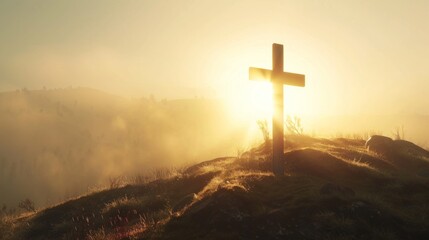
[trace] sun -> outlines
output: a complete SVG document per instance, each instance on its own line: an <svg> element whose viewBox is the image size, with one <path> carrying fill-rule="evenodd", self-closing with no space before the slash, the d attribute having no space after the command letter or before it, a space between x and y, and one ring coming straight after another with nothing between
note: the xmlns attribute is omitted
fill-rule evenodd
<svg viewBox="0 0 429 240"><path fill-rule="evenodd" d="M237 128L246 128L246 135L242 137L249 140L248 144L252 145L255 139L261 140L261 133L257 123L258 120L266 121L268 128L271 133L273 110L273 87L270 81L252 81L246 80L242 85L238 86L229 100L228 103L231 115L235 121ZM302 114L305 110L304 92L302 88L290 87L284 87L284 116L297 116L301 118Z"/></svg>
<svg viewBox="0 0 429 240"><path fill-rule="evenodd" d="M249 81L238 90L233 98L230 102L233 114L236 118L243 119L247 119L252 121L263 120L271 120L273 113L273 95L272 84L268 81ZM284 87L284 114L293 116L300 115L306 111L306 105L303 100L304 94L302 89L294 87Z"/></svg>

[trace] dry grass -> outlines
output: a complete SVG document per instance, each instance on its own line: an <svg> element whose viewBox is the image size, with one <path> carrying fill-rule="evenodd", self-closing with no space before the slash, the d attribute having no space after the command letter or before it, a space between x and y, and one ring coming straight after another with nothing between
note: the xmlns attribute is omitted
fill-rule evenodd
<svg viewBox="0 0 429 240"><path fill-rule="evenodd" d="M402 173L400 169L390 168L389 156L382 156L366 151L362 140L336 139L316 139L305 136L296 136L287 139L291 144L285 155L287 174L283 177L275 177L270 173L271 159L262 146L239 154L239 157L227 157L215 159L192 166L184 170L171 169L155 170L151 173L126 180L128 185L121 184L116 187L93 193L42 211L27 220L29 227L19 229L37 239L81 238L92 239L150 239L155 238L210 239L251 239L261 235L269 238L316 239L401 239L408 234L416 239L422 239L428 229L427 218L429 214L427 179ZM5 236L16 231L13 221L3 221L0 226ZM54 235L47 235L48 229Z"/></svg>
<svg viewBox="0 0 429 240"><path fill-rule="evenodd" d="M14 234L14 218L9 216L1 216L0 219L0 239L11 239Z"/></svg>

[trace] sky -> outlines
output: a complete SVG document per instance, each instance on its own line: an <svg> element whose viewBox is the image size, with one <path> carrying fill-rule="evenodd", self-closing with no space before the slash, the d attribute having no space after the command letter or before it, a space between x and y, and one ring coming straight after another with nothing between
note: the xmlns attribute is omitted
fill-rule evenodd
<svg viewBox="0 0 429 240"><path fill-rule="evenodd" d="M248 81L248 67L271 68L271 44L276 43L284 45L284 70L307 75L305 88L285 87L285 111L300 114L429 114L429 99L427 95L429 87L429 1L366 0L360 1L339 0L335 1L219 0L158 0L154 1L76 0L71 1L55 0L28 1L18 0L0 0L0 92L24 88L32 89L78 87L89 87L124 96L136 98L152 95L159 99L195 98L193 97L228 99L232 105L243 111L266 110L270 100L270 87L268 83Z"/></svg>

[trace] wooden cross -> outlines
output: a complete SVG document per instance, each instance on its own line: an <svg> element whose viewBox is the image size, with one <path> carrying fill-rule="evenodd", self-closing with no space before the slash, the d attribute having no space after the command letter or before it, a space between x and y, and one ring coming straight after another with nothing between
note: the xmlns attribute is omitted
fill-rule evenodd
<svg viewBox="0 0 429 240"><path fill-rule="evenodd" d="M249 67L249 80L259 80L263 79L270 80L273 86L273 131L273 142L272 146L273 162L273 173L277 176L284 175L284 164L282 160L284 157L284 137L283 108L284 97L283 94L283 85L289 85L303 87L305 86L305 75L285 72L283 70L283 45L274 43L272 47L272 70Z"/></svg>

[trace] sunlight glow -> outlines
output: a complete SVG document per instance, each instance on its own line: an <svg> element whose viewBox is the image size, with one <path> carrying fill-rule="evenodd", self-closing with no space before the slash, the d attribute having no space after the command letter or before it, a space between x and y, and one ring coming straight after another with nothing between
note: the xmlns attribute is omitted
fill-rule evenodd
<svg viewBox="0 0 429 240"><path fill-rule="evenodd" d="M235 95L231 102L233 115L239 119L245 118L255 120L265 119L270 120L273 114L272 93L272 86L270 82L266 81L248 81L246 85ZM284 90L285 97L284 104L284 115L300 115L307 112L303 89L292 87L285 87Z"/></svg>
<svg viewBox="0 0 429 240"><path fill-rule="evenodd" d="M243 92L245 100L247 103L247 107L242 110L246 111L252 117L266 118L270 118L273 112L272 95L272 85L268 82L251 82L251 80L248 84L248 88Z"/></svg>

